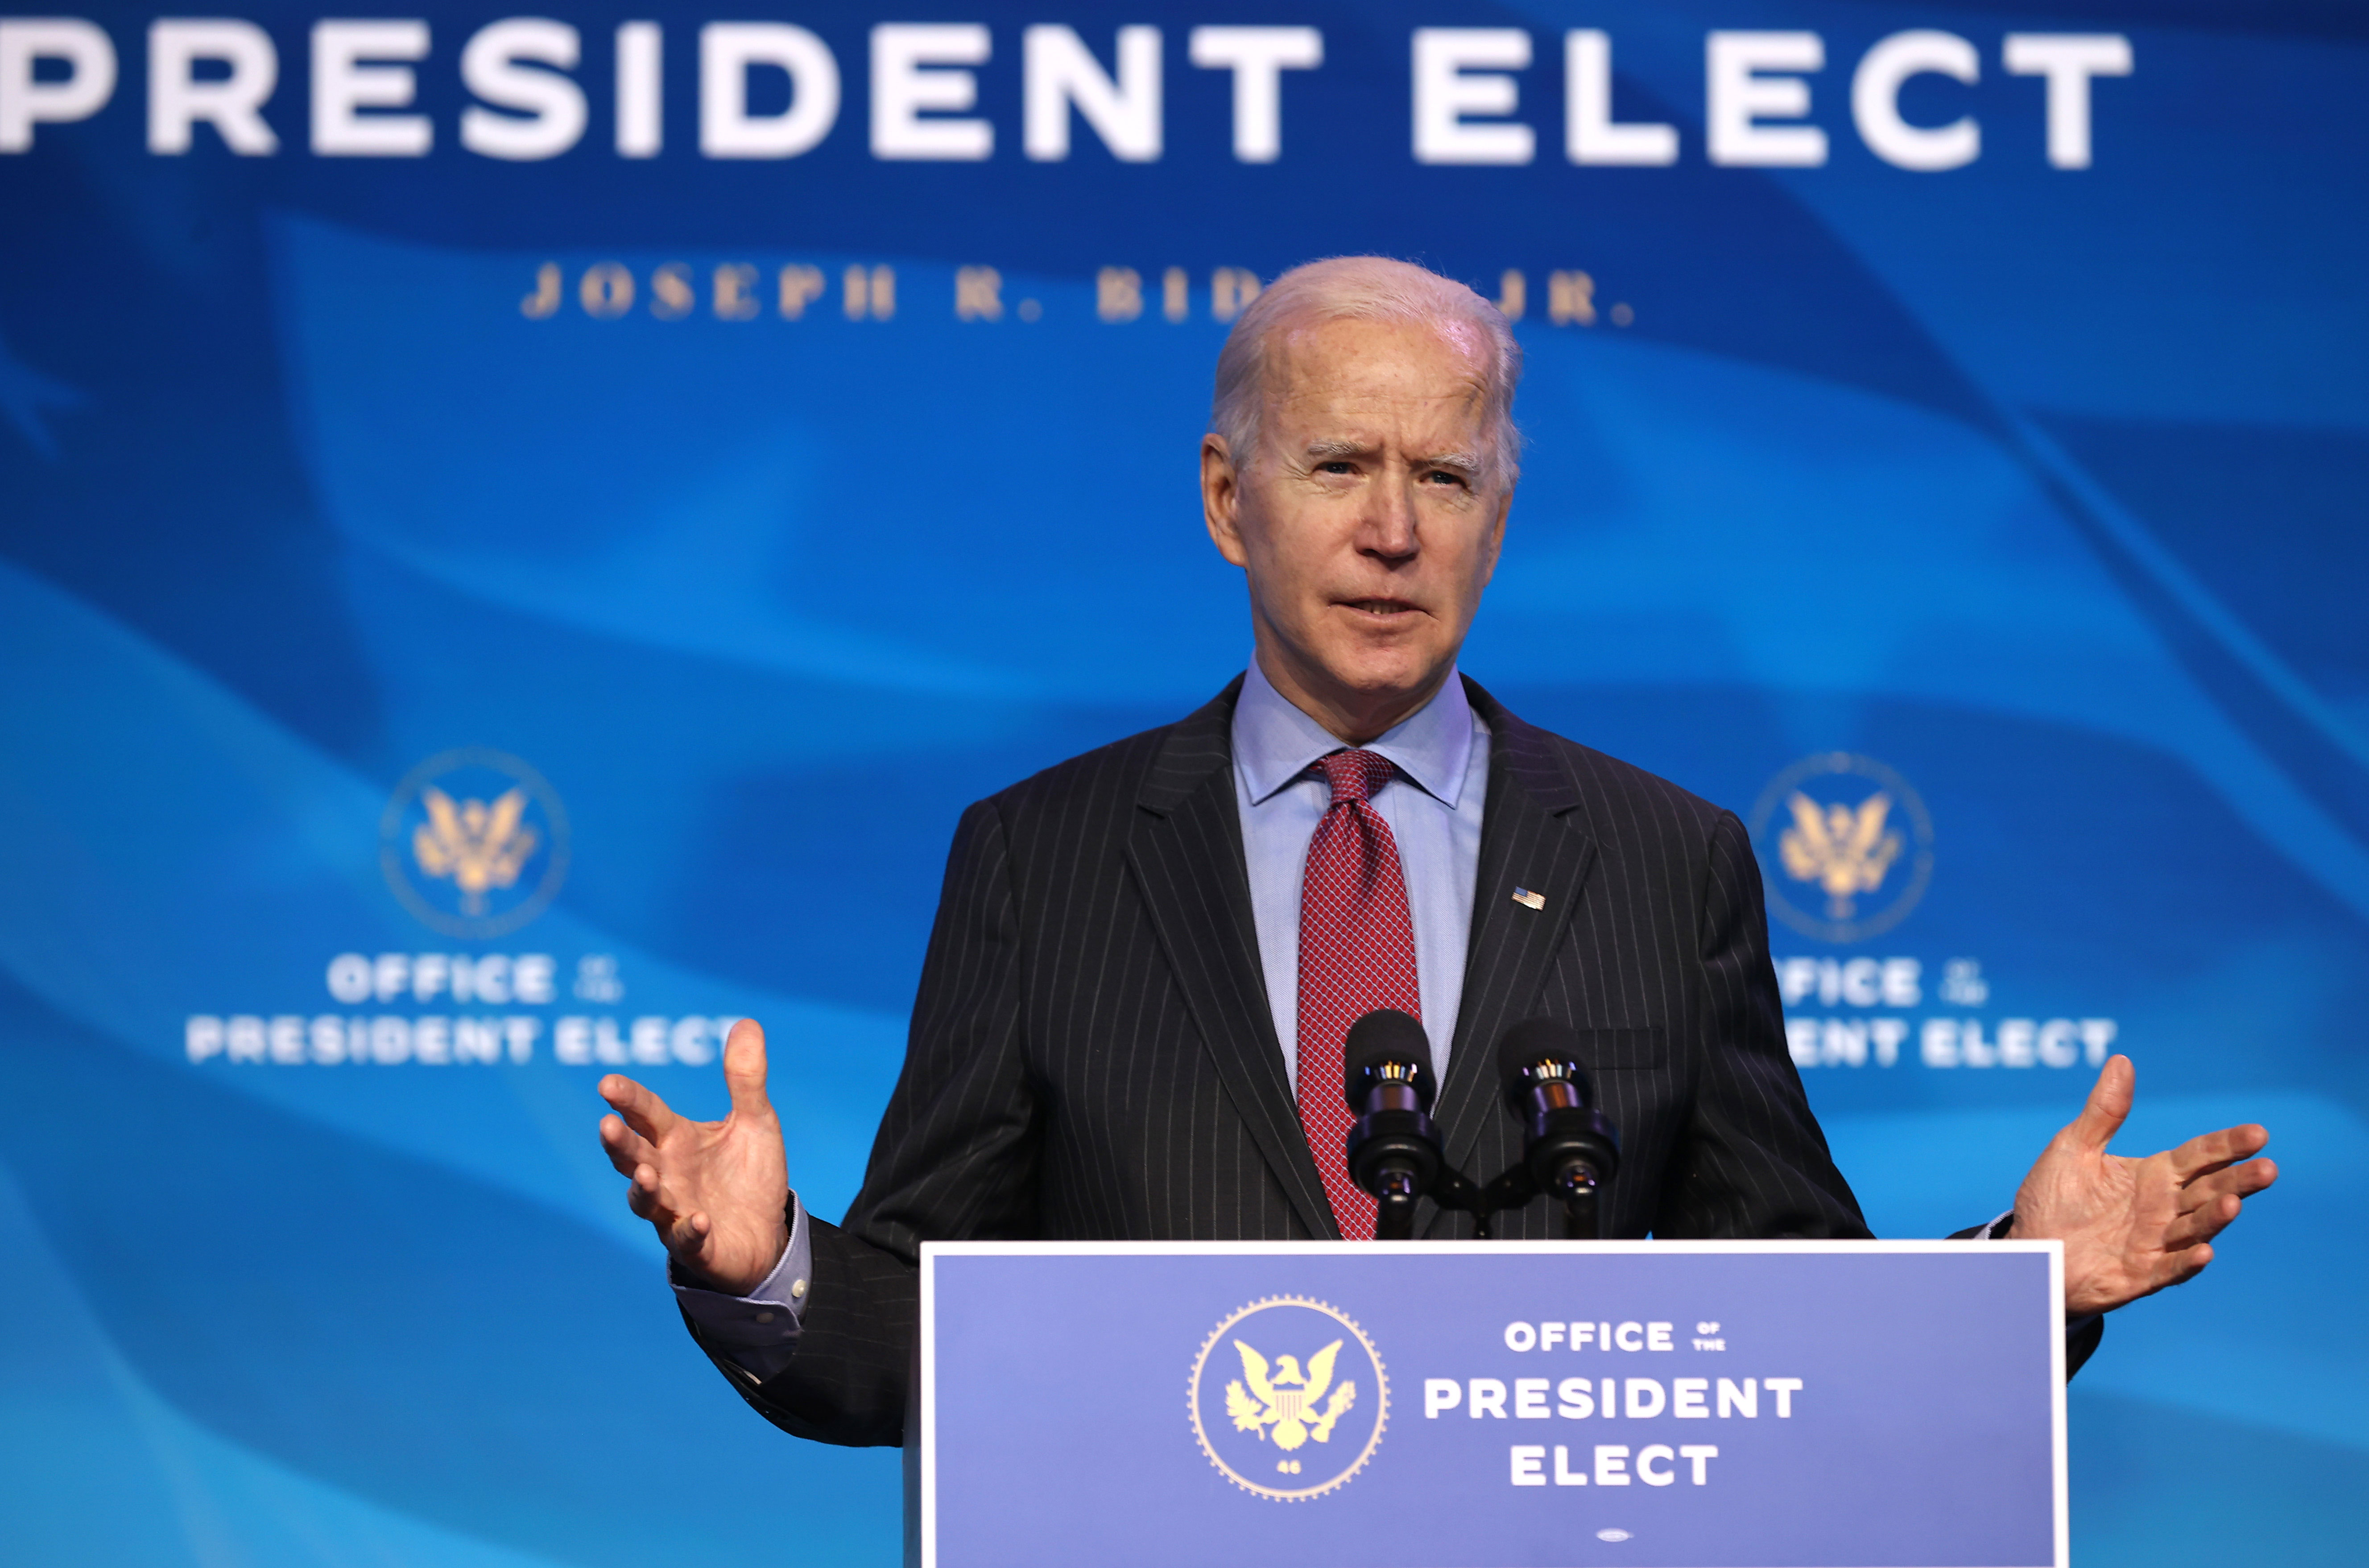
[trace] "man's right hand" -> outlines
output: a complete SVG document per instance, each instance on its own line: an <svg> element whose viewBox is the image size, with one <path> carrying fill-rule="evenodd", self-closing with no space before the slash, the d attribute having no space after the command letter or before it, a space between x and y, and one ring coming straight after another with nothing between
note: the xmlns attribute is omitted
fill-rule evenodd
<svg viewBox="0 0 2369 1568"><path fill-rule="evenodd" d="M699 1122L677 1115L653 1092L623 1075L605 1075L597 1088L614 1111L600 1121L601 1140L616 1170L629 1178L628 1207L651 1221L676 1264L697 1283L734 1296L746 1296L769 1276L788 1246L786 1165L781 1125L765 1092L766 1060L762 1030L753 1020L742 1018L730 1032L722 1060L732 1107L722 1122Z"/></svg>

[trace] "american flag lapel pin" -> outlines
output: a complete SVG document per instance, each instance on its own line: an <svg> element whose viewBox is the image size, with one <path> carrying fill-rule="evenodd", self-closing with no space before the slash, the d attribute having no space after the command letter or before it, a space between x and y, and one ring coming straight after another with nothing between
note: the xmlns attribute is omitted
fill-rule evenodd
<svg viewBox="0 0 2369 1568"><path fill-rule="evenodd" d="M1534 911L1542 910L1546 901L1543 894L1517 887L1514 891L1512 897L1514 902Z"/></svg>

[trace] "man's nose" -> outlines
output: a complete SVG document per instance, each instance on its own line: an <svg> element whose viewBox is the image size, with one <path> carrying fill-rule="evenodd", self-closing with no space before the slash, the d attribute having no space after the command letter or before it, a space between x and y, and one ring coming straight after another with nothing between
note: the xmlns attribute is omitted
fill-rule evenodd
<svg viewBox="0 0 2369 1568"><path fill-rule="evenodd" d="M1416 554L1419 548L1412 476L1392 476L1370 487L1356 542L1360 552L1392 561L1407 559Z"/></svg>

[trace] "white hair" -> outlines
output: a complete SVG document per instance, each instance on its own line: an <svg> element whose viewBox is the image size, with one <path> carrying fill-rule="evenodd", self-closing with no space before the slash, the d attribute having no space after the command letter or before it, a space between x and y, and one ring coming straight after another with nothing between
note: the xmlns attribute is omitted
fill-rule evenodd
<svg viewBox="0 0 2369 1568"><path fill-rule="evenodd" d="M1469 287L1410 263L1377 255L1320 259L1291 269L1261 292L1238 317L1219 358L1209 431L1222 439L1236 466L1246 469L1259 450L1261 417L1266 397L1269 344L1277 335L1343 319L1401 322L1430 326L1480 361L1492 434L1491 476L1509 485L1517 473L1520 436L1512 419L1512 406L1522 367L1522 352L1503 313Z"/></svg>

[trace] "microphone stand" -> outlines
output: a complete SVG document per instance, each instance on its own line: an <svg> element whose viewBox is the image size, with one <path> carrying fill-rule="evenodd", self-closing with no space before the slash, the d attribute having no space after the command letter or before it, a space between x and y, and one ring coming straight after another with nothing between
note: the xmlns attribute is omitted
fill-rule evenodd
<svg viewBox="0 0 2369 1568"><path fill-rule="evenodd" d="M1376 1241L1413 1240L1417 1204L1426 1196L1441 1207L1472 1215L1476 1239L1490 1239L1494 1215L1525 1206L1540 1191L1528 1165L1516 1165L1482 1187L1440 1160L1438 1133L1411 1084L1386 1081L1375 1093L1374 1108L1359 1118L1350 1134L1347 1159L1353 1179L1377 1199Z"/></svg>
<svg viewBox="0 0 2369 1568"><path fill-rule="evenodd" d="M1415 1212L1418 1198L1413 1173L1403 1169L1382 1173L1375 1196L1378 1203L1375 1239L1382 1241L1413 1241Z"/></svg>
<svg viewBox="0 0 2369 1568"><path fill-rule="evenodd" d="M1600 1224L1597 1202L1599 1187L1593 1171L1579 1167L1564 1173L1561 1181L1564 1224L1564 1238L1568 1240L1600 1240Z"/></svg>
<svg viewBox="0 0 2369 1568"><path fill-rule="evenodd" d="M1441 1207L1472 1215L1475 1240L1493 1239L1493 1216L1524 1207L1544 1190L1559 1198L1563 1213L1564 1240L1600 1240L1599 1180L1596 1172L1582 1162L1556 1173L1552 1186L1542 1190L1528 1163L1513 1166L1484 1185L1475 1184L1459 1173L1443 1169L1426 1195ZM1387 1237L1378 1222L1377 1239L1403 1239L1412 1235L1412 1230ZM1407 1204L1407 1225L1412 1226L1413 1204Z"/></svg>

